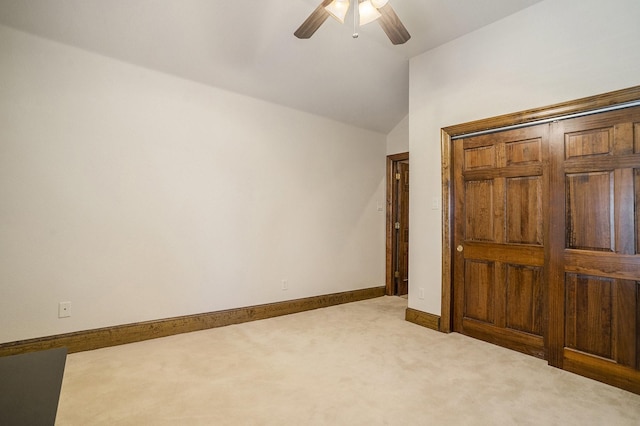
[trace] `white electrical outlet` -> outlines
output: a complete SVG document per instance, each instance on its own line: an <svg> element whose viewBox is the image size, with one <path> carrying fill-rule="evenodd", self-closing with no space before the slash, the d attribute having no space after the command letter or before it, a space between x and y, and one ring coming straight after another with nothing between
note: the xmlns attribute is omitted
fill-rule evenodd
<svg viewBox="0 0 640 426"><path fill-rule="evenodd" d="M281 287L282 291L284 291L288 290L288 281L286 280L282 280L281 283Z"/></svg>
<svg viewBox="0 0 640 426"><path fill-rule="evenodd" d="M441 208L441 202L440 198L436 197L432 197L431 202L431 209L434 210L440 210Z"/></svg>
<svg viewBox="0 0 640 426"><path fill-rule="evenodd" d="M425 297L424 288L419 288L419 299L424 299Z"/></svg>
<svg viewBox="0 0 640 426"><path fill-rule="evenodd" d="M59 304L58 317L61 318L70 317L71 315L71 302L60 302Z"/></svg>

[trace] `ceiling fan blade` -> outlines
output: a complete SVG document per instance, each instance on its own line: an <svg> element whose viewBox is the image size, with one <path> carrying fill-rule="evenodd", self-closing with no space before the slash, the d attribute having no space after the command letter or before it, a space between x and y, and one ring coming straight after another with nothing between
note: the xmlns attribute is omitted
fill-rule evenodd
<svg viewBox="0 0 640 426"><path fill-rule="evenodd" d="M411 36L389 3L378 9L382 16L378 20L380 25L391 41L395 45L403 44L409 40Z"/></svg>
<svg viewBox="0 0 640 426"><path fill-rule="evenodd" d="M326 11L325 6L329 5L332 0L324 0L311 14L295 32L294 35L298 38L302 39L306 39L310 38L325 21L329 17L329 13Z"/></svg>

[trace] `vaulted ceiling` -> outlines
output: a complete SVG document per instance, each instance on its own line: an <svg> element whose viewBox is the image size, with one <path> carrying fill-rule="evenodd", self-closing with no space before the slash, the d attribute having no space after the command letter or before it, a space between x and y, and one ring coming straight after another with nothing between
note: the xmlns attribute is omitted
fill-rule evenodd
<svg viewBox="0 0 640 426"><path fill-rule="evenodd" d="M393 46L376 22L361 28L359 39L352 39L353 26L328 19L310 40L298 40L292 34L322 0L0 0L0 24L127 62L326 117L386 134L408 113L409 81L409 59L415 56L534 4L542 0L389 0L413 37L405 45Z"/></svg>

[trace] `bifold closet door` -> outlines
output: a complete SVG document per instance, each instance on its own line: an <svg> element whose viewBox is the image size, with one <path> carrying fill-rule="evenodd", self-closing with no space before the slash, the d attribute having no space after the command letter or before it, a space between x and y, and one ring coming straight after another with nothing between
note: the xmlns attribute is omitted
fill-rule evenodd
<svg viewBox="0 0 640 426"><path fill-rule="evenodd" d="M551 125L550 243L549 318L549 358L550 364L636 392L640 392L640 131L640 108L636 107L557 122Z"/></svg>
<svg viewBox="0 0 640 426"><path fill-rule="evenodd" d="M462 139L454 141L454 242L453 329L458 332L542 358L546 357L544 338L546 325L545 314L546 284L545 254L548 187L548 124L527 128Z"/></svg>

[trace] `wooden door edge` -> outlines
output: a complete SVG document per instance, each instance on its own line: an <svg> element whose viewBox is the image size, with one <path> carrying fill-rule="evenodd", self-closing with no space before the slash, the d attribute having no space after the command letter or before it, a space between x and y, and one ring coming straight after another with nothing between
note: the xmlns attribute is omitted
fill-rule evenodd
<svg viewBox="0 0 640 426"><path fill-rule="evenodd" d="M453 293L453 267L452 258L453 236L451 229L453 218L452 190L451 186L453 181L453 161L452 140L451 135L443 129L441 131L441 150L442 196L442 273L442 294L440 324L440 331L447 333L453 331L452 323L453 317L452 313Z"/></svg>
<svg viewBox="0 0 640 426"><path fill-rule="evenodd" d="M393 206L395 202L394 193L393 176L395 163L409 160L409 152L387 155L386 166L387 171L386 174L386 227L386 240L385 281L386 295L391 296L394 294L393 271Z"/></svg>

